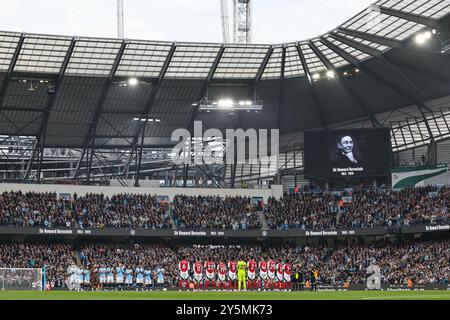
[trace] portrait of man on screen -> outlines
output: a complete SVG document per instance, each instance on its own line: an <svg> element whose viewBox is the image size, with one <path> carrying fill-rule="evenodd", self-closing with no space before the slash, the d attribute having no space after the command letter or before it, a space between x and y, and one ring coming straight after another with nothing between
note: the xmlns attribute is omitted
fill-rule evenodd
<svg viewBox="0 0 450 320"><path fill-rule="evenodd" d="M337 135L336 143L334 148L332 148L333 151L330 157L331 162L333 167L341 168L354 167L362 167L364 162L363 155L359 152L357 143L355 139L350 135L347 134Z"/></svg>

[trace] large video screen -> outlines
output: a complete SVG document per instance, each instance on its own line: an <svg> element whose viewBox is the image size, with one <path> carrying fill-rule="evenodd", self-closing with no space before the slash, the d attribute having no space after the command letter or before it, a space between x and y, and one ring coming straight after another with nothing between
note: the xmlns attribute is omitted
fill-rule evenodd
<svg viewBox="0 0 450 320"><path fill-rule="evenodd" d="M304 141L305 151L305 175L309 178L323 178L327 179L340 178L365 177L380 177L390 175L391 153L391 147L390 130L387 128L375 128L373 129L331 130L315 131L305 131Z"/></svg>

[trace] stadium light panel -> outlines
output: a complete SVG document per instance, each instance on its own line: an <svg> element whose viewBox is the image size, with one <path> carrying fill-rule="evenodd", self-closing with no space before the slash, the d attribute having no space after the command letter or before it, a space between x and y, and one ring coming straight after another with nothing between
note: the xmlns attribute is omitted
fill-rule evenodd
<svg viewBox="0 0 450 320"><path fill-rule="evenodd" d="M420 45L422 45L425 41L425 39L423 35L422 34L418 34L415 39L416 43Z"/></svg>
<svg viewBox="0 0 450 320"><path fill-rule="evenodd" d="M328 78L334 78L335 77L335 73L333 71L329 70L326 74Z"/></svg>
<svg viewBox="0 0 450 320"><path fill-rule="evenodd" d="M316 73L312 75L312 77L315 81L316 80L320 79L320 74Z"/></svg>
<svg viewBox="0 0 450 320"><path fill-rule="evenodd" d="M231 99L223 99L218 101L218 105L219 107L223 107L227 108L232 107L234 103L233 102Z"/></svg>
<svg viewBox="0 0 450 320"><path fill-rule="evenodd" d="M136 86L138 83L138 79L136 78L132 78L128 79L128 84L132 86Z"/></svg>

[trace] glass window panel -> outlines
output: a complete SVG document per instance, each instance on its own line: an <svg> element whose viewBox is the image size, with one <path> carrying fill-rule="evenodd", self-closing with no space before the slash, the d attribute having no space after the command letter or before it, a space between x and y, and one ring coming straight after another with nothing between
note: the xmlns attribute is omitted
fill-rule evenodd
<svg viewBox="0 0 450 320"><path fill-rule="evenodd" d="M294 77L298 76L303 75L305 74L302 66L296 45L297 44L289 44L286 49L285 75L285 77Z"/></svg>
<svg viewBox="0 0 450 320"><path fill-rule="evenodd" d="M139 41L141 42L132 41L134 42L128 43L118 67L116 75L121 76L152 77L158 77L160 72L169 53L172 45L171 43L163 42L151 42Z"/></svg>
<svg viewBox="0 0 450 320"><path fill-rule="evenodd" d="M104 40L104 41L89 39L78 39L66 71L67 74L76 74L95 75L100 76L107 75L110 73L122 43L121 41L110 41Z"/></svg>
<svg viewBox="0 0 450 320"><path fill-rule="evenodd" d="M0 32L0 71L4 71L8 70L15 51L18 45L20 38L20 34L16 33Z"/></svg>
<svg viewBox="0 0 450 320"><path fill-rule="evenodd" d="M60 38L48 36L38 36L34 37L26 37L23 44L14 71L47 73L59 73L71 42L71 38Z"/></svg>
<svg viewBox="0 0 450 320"><path fill-rule="evenodd" d="M281 47L275 47L273 51L271 56L266 67L262 76L262 78L280 78L281 76L282 58L282 54L283 48Z"/></svg>
<svg viewBox="0 0 450 320"><path fill-rule="evenodd" d="M214 75L214 78L243 78L241 79L255 78L269 49L269 46L253 46L247 47L238 46L234 47L226 47L222 57Z"/></svg>
<svg viewBox="0 0 450 320"><path fill-rule="evenodd" d="M206 78L220 50L220 46L216 45L186 45L178 45L170 64L165 77L178 77L201 78Z"/></svg>
<svg viewBox="0 0 450 320"><path fill-rule="evenodd" d="M350 64L343 58L329 48L321 41L317 40L312 41L314 45L326 58L335 68L337 68L348 65Z"/></svg>

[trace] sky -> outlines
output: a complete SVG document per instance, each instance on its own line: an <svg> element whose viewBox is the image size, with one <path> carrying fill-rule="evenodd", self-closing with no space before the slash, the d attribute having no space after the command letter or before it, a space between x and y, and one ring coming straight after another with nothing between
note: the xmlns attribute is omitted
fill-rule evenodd
<svg viewBox="0 0 450 320"><path fill-rule="evenodd" d="M74 36L117 37L116 0L0 0L0 31L8 31L51 34ZM125 38L132 39L197 42L222 42L220 0L124 0ZM308 39L330 31L369 6L374 0L253 0L253 43L267 44L289 42ZM230 23L232 20L232 0L228 0Z"/></svg>

